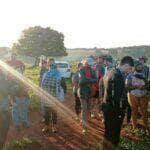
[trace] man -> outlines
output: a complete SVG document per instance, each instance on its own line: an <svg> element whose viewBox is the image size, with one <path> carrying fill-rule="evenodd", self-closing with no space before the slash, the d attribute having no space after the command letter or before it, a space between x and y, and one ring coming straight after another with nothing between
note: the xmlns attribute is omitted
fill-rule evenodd
<svg viewBox="0 0 150 150"><path fill-rule="evenodd" d="M125 87L124 76L132 71L132 67L134 64L132 57L128 56L127 56L122 59L119 67L118 68L109 70L103 80L104 80L104 90L103 99L102 108L104 119L105 130L104 139L104 149L109 149L109 150L117 148L119 143L121 129L125 115L126 108L127 104L126 91Z"/></svg>
<svg viewBox="0 0 150 150"><path fill-rule="evenodd" d="M90 115L91 100L92 94L92 84L97 82L97 80L96 76L94 72L91 68L87 61L85 61L87 60L83 61L83 67L79 72L79 82L78 95L80 99L81 105L82 121L82 125L83 129L82 131L84 135L87 131L87 122Z"/></svg>
<svg viewBox="0 0 150 150"><path fill-rule="evenodd" d="M7 60L7 64L14 68L16 70L20 73L23 74L25 70L25 66L22 61L18 60L17 61L17 57L15 53L14 52L11 56L11 58L8 62Z"/></svg>
<svg viewBox="0 0 150 150"><path fill-rule="evenodd" d="M54 63L50 65L50 68L48 72L44 74L42 82L42 84L41 84L43 89L45 90L54 97L55 97L59 98L59 94L61 86L61 77L60 73L57 69L56 63L55 65ZM46 102L45 101L43 105L44 109L44 116L45 128L42 129L43 132L47 132L51 131L53 132L57 132L57 127L56 129L57 121L57 113L55 109L54 109L52 105Z"/></svg>
<svg viewBox="0 0 150 150"><path fill-rule="evenodd" d="M42 60L41 62L40 75L39 82L39 86L41 86L42 78L45 72L46 73L48 71L47 62L46 60Z"/></svg>
<svg viewBox="0 0 150 150"><path fill-rule="evenodd" d="M111 56L107 56L105 59L106 63L105 61L106 65L105 68L104 75L106 75L108 71L112 69L114 67L113 62L113 58Z"/></svg>
<svg viewBox="0 0 150 150"><path fill-rule="evenodd" d="M77 93L79 86L78 87L79 81L79 71L82 69L83 65L82 63L78 63L77 66L77 70L73 76L72 79L73 88L73 92L75 100L75 110L77 117L77 121L79 118L79 116L81 112L81 103Z"/></svg>
<svg viewBox="0 0 150 150"><path fill-rule="evenodd" d="M145 66L143 68L143 72L147 80L149 79L149 68L146 64L147 58L143 56L139 58L139 62L143 64L141 65Z"/></svg>
<svg viewBox="0 0 150 150"><path fill-rule="evenodd" d="M105 72L104 63L104 58L101 56L99 56L96 64L94 68L94 69L96 73L96 75L99 80L103 77Z"/></svg>

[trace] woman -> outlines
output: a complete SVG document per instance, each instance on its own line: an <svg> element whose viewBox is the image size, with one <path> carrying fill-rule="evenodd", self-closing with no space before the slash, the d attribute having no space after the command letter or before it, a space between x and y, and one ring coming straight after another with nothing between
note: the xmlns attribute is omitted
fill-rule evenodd
<svg viewBox="0 0 150 150"><path fill-rule="evenodd" d="M147 128L148 130L148 104L147 87L148 83L145 76L143 72L143 65L140 63L138 63L135 67L135 72L129 75L128 76L126 80L126 85L129 91L128 95L129 99L129 104L131 105L132 113L132 122L134 129L137 127L137 120L138 112L138 108L140 108L140 111L142 116L143 124L146 130Z"/></svg>

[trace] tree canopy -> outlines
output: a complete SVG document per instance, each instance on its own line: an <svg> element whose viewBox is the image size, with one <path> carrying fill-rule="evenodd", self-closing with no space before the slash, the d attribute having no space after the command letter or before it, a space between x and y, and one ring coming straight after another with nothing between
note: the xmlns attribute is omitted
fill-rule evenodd
<svg viewBox="0 0 150 150"><path fill-rule="evenodd" d="M62 56L67 55L65 46L64 45L64 36L62 33L58 33L60 32L54 30L49 27L44 28L39 26L34 26L36 27L30 27L27 29L26 29L23 31L21 36L17 43L14 43L12 49L15 52L19 54L25 55L29 55L34 57L35 56L39 56L43 55L48 56Z"/></svg>

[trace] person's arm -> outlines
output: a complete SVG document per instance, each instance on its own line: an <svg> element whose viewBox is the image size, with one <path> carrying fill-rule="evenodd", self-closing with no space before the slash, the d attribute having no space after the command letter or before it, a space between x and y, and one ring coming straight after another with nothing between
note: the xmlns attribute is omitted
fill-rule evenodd
<svg viewBox="0 0 150 150"><path fill-rule="evenodd" d="M112 70L109 70L103 79L104 85L104 90L103 103L106 103L108 92L107 94L108 89L109 81L113 78L116 71L115 69L110 69Z"/></svg>
<svg viewBox="0 0 150 150"><path fill-rule="evenodd" d="M67 87L66 83L65 78L62 77L61 80L61 87L63 88L65 95L67 92Z"/></svg>
<svg viewBox="0 0 150 150"><path fill-rule="evenodd" d="M102 77L99 82L99 99L102 100L104 95L104 82Z"/></svg>

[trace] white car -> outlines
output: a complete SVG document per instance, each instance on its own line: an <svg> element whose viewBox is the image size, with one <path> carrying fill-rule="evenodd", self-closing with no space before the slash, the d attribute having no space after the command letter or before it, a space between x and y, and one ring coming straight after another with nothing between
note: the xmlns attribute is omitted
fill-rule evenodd
<svg viewBox="0 0 150 150"><path fill-rule="evenodd" d="M71 76L71 68L69 63L65 61L55 61L56 66L57 64L57 69L59 70L62 77L66 78L70 78Z"/></svg>

